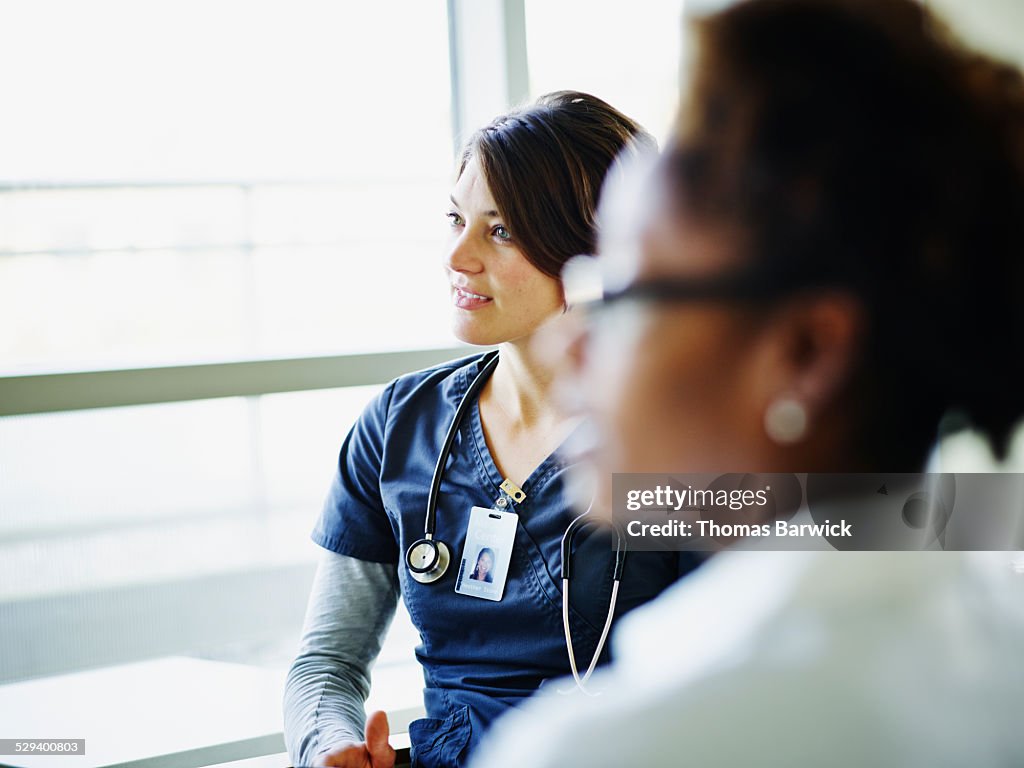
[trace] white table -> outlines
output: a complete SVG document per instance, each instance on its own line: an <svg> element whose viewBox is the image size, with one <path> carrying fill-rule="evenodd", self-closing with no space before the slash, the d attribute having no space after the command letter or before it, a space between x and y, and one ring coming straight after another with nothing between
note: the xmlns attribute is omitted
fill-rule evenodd
<svg viewBox="0 0 1024 768"><path fill-rule="evenodd" d="M85 755L0 756L0 768L194 768L239 760L231 768L284 768L289 764L284 754L282 702L285 672L239 664L180 657L166 658L32 680L0 686L0 739L86 739ZM367 708L388 710L396 747L400 746L409 721L422 715L421 693L422 678L416 665L374 670L374 689ZM257 758L264 761L246 765L244 761Z"/></svg>

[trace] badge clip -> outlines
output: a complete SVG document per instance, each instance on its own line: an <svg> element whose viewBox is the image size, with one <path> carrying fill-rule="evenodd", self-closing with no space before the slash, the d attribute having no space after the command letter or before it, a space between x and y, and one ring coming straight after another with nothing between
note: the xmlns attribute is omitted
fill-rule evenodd
<svg viewBox="0 0 1024 768"><path fill-rule="evenodd" d="M520 503L524 500L526 496L525 492L516 485L510 480L510 479L505 478L499 487L500 490L504 492L516 503Z"/></svg>

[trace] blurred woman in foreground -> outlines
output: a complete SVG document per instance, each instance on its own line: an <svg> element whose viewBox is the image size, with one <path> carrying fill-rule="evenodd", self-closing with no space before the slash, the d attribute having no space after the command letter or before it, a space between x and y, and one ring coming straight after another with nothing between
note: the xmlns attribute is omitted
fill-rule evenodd
<svg viewBox="0 0 1024 768"><path fill-rule="evenodd" d="M602 235L602 254L622 282L607 292L588 335L575 339L576 371L606 440L592 457L604 472L919 472L924 468L942 416L957 410L988 435L1000 457L1024 408L1024 85L1019 71L962 48L921 4L905 0L748 0L697 22L695 67L673 141L649 180L623 249L611 222ZM710 765L1024 765L1024 732L1020 727L1024 669L1024 580L1007 566L1011 555L955 552L728 552L713 557L703 571L625 621L613 637L616 663L601 679L606 695L572 703L545 695L499 723L473 764L490 768L525 764L537 766ZM836 502L838 511L874 503L867 494Z"/></svg>

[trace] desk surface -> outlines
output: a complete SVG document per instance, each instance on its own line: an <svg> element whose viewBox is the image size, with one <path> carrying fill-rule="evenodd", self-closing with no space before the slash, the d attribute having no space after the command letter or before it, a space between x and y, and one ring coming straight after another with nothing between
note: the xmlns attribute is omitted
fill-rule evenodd
<svg viewBox="0 0 1024 768"><path fill-rule="evenodd" d="M231 768L284 768L289 762L276 759L284 752L282 703L285 672L231 663L179 657L166 658L38 679L0 686L0 738L25 739L86 739L84 756L0 756L0 768L194 768L232 761ZM410 720L421 716L420 691L423 681L417 668L374 671L374 688L382 677L381 693L372 695L367 707L390 711L393 732L405 731ZM243 760L266 757L269 762L246 764Z"/></svg>
<svg viewBox="0 0 1024 768"><path fill-rule="evenodd" d="M274 754L234 761L208 766L205 768L290 768L291 763L286 751Z"/></svg>

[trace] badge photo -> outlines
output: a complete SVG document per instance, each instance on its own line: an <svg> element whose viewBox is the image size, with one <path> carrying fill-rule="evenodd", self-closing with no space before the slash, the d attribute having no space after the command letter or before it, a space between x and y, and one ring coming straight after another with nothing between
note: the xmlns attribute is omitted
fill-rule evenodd
<svg viewBox="0 0 1024 768"><path fill-rule="evenodd" d="M518 514L473 506L459 568L455 589L457 593L499 602L503 596L518 520Z"/></svg>

